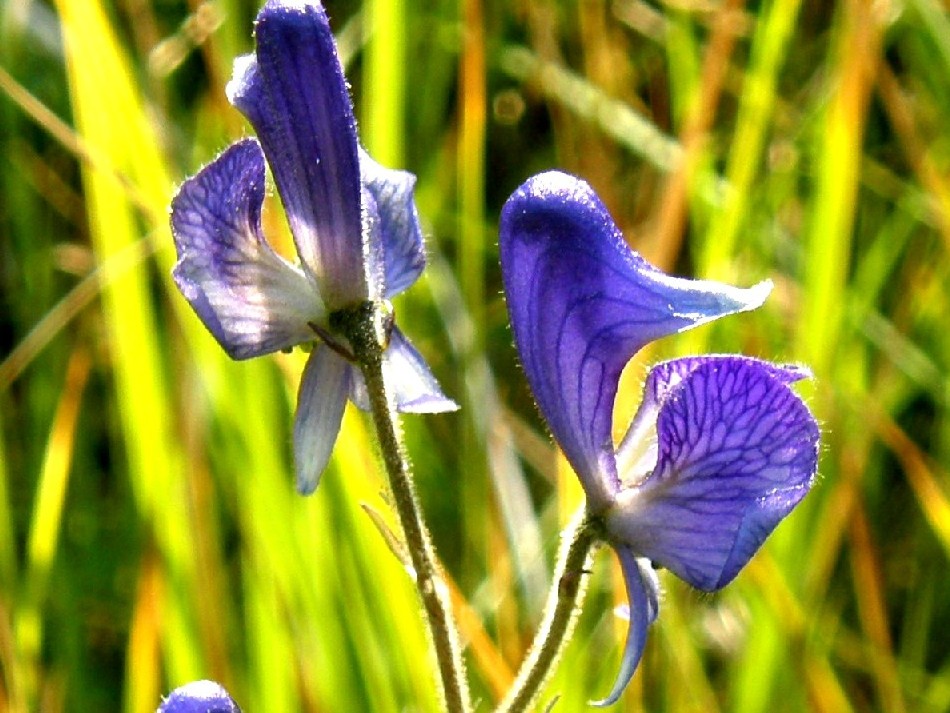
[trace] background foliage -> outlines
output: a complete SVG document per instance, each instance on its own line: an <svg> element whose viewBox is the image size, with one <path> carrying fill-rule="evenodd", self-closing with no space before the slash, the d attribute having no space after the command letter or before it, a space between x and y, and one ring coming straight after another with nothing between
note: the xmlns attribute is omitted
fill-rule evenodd
<svg viewBox="0 0 950 713"><path fill-rule="evenodd" d="M655 345L632 363L617 409L631 412L649 361L695 351L732 351L811 364L817 379L803 388L825 429L820 483L738 580L719 595L703 598L672 577L640 671L617 709L635 711L945 711L950 709L950 543L947 290L950 270L950 18L939 0L661 0L520 0L372 0L328 3L350 77L363 140L382 163L415 171L432 261L426 278L397 304L399 319L463 409L456 415L407 418L409 446L436 545L453 580L474 688L487 711L516 669L537 622L561 528L579 501L578 487L540 425L515 358L500 292L495 227L503 200L528 174L554 166L580 174L597 188L634 247L669 270L747 285L770 276L777 286L766 307ZM392 522L365 417L350 410L328 474L310 499L293 494L289 434L300 353L235 364L214 344L168 279L174 255L165 212L175 185L249 128L223 97L232 59L251 49L252 0L0 0L0 711L153 711L161 693L191 678L212 677L227 685L247 712L436 710L434 685L413 589L363 508ZM626 625L613 612L624 599L611 555L601 552L579 629L543 698L570 712L609 689ZM269 203L266 231L286 252L288 237L276 200Z"/></svg>

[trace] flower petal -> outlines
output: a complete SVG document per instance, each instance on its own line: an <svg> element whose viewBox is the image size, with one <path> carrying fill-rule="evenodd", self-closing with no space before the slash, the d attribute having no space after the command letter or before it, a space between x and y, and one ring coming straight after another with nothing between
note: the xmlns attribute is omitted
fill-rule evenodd
<svg viewBox="0 0 950 713"><path fill-rule="evenodd" d="M257 131L277 184L304 268L315 278L326 303L334 308L367 298L361 226L361 196L356 127L350 98L327 18L321 4L299 0L269 0L258 15L256 27L257 57L244 57L235 62L233 77L227 88L230 101L245 114Z"/></svg>
<svg viewBox="0 0 950 713"><path fill-rule="evenodd" d="M387 383L392 390L397 411L405 413L443 413L458 410L459 405L444 395L423 358L398 328L393 327L390 344L385 353L384 367L387 377ZM367 411L371 408L365 382L359 372L355 371L351 386L350 399L361 409Z"/></svg>
<svg viewBox="0 0 950 713"><path fill-rule="evenodd" d="M314 338L307 321L322 321L324 312L322 303L303 273L275 253L260 233L260 214L264 191L264 164L260 146L251 138L232 145L195 176L183 184L171 203L171 225L179 260L172 271L176 284L210 331L232 358L245 359L289 347Z"/></svg>
<svg viewBox="0 0 950 713"><path fill-rule="evenodd" d="M593 512L606 507L619 486L615 472L611 434L612 411L620 372L628 360L648 342L730 314L759 307L771 288L767 282L745 290L717 283L671 277L654 268L628 246L598 197L584 181L562 173L550 172L531 178L511 196L502 213L500 236L502 272L514 336L525 372L541 411L584 486Z"/></svg>
<svg viewBox="0 0 950 713"><path fill-rule="evenodd" d="M241 713L240 709L224 688L215 682L207 680L201 680L188 683L174 690L162 703L156 713Z"/></svg>
<svg viewBox="0 0 950 713"><path fill-rule="evenodd" d="M388 299L404 291L418 279L426 264L426 258L423 238L414 200L415 176L409 172L387 169L376 162L365 151L360 150L360 165L363 183L375 201L382 252L384 256L385 290L382 296Z"/></svg>
<svg viewBox="0 0 950 713"><path fill-rule="evenodd" d="M787 384L803 376L801 370L787 369L748 358L718 356L668 362L647 380L648 400L661 400L657 421L658 457L655 469L640 485L621 491L606 520L611 539L666 567L693 586L706 591L716 591L734 578L776 526L810 490L817 467L819 428L806 406Z"/></svg>
<svg viewBox="0 0 950 713"><path fill-rule="evenodd" d="M592 706L605 707L616 703L632 678L644 651L648 629L657 617L659 608L659 582L655 572L648 559L638 558L626 547L616 547L616 551L620 561L629 603L629 626L619 672L611 691L604 699L590 702Z"/></svg>
<svg viewBox="0 0 950 713"><path fill-rule="evenodd" d="M643 387L643 396L638 409L616 451L617 471L623 486L636 485L653 470L657 461L657 447L656 428L658 412L669 391L680 384L692 371L709 359L727 358L737 362L746 361L766 370L783 383L789 384L812 376L811 370L799 365L779 365L739 356L726 356L709 355L674 359L654 365L648 375Z"/></svg>
<svg viewBox="0 0 950 713"><path fill-rule="evenodd" d="M307 361L299 388L294 427L294 450L297 490L304 495L311 494L316 488L320 478L328 463L339 432L353 370L350 364L328 347L321 344L316 347Z"/></svg>

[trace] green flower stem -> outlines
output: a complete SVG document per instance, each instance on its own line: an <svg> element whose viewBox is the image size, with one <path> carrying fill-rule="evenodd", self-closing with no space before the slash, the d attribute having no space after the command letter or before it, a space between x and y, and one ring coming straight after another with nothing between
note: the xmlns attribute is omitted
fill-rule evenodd
<svg viewBox="0 0 950 713"><path fill-rule="evenodd" d="M599 526L597 521L587 516L586 509L582 509L571 528L565 531L553 586L549 596L541 626L530 651L521 668L512 688L497 710L498 713L516 713L527 710L537 696L561 654L580 611L580 605L586 592L587 577L592 549L599 539Z"/></svg>
<svg viewBox="0 0 950 713"><path fill-rule="evenodd" d="M354 308L331 314L331 327L346 337L355 360L364 376L375 426L396 509L401 523L417 586L429 625L441 677L446 707L450 713L465 713L470 710L469 696L457 631L452 618L448 591L439 571L429 534L424 523L404 452L394 406L385 382L383 355L392 327L392 314L387 302L366 302Z"/></svg>

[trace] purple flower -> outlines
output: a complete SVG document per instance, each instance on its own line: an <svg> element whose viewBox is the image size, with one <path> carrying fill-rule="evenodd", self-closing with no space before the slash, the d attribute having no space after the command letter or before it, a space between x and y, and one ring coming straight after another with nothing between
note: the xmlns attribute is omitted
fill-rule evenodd
<svg viewBox="0 0 950 713"><path fill-rule="evenodd" d="M618 554L630 604L630 623L620 672L611 693L597 705L614 704L631 678L643 652L647 630L658 614L658 582L653 565L665 567L696 588L714 592L732 580L778 524L808 492L816 473L819 433L816 421L788 384L809 376L808 370L737 356L707 356L678 359L655 365L646 378L643 401L618 447L613 444L613 409L621 371L632 356L648 342L725 316L759 307L772 289L768 281L747 289L665 275L629 248L598 197L583 180L552 171L530 179L512 195L501 214L500 247L504 286L516 344L530 385L545 420L583 485L589 516L599 521L605 539Z"/></svg>
<svg viewBox="0 0 950 713"><path fill-rule="evenodd" d="M211 333L233 359L246 359L316 341L301 380L293 434L298 491L313 492L336 440L347 398L368 409L365 386L346 339L331 328L330 314L368 301L387 300L413 285L425 266L424 246L413 198L414 175L381 167L359 146L351 101L325 11L320 4L303 0L268 0L256 19L256 54L238 58L227 91L229 99L250 120L259 138L239 140L183 185L171 203L171 223L179 259L172 273L177 285ZM444 395L422 358L398 329L393 327L384 365L398 410L405 412L442 412L458 408ZM265 187L265 156L269 164L293 234L300 265L292 264L273 251L261 232L261 212Z"/></svg>
<svg viewBox="0 0 950 713"><path fill-rule="evenodd" d="M160 705L155 713L241 713L240 709L224 688L213 681L203 680L186 684L174 690Z"/></svg>

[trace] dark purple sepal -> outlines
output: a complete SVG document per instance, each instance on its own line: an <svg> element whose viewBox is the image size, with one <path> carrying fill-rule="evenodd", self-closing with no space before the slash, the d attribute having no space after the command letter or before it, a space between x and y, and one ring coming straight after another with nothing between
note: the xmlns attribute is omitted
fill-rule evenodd
<svg viewBox="0 0 950 713"><path fill-rule="evenodd" d="M366 299L369 293L364 272L364 251L362 230L360 176L356 127L349 93L325 11L320 4L298 0L269 0L258 15L256 27L257 57L244 57L235 62L234 75L228 86L228 97L254 126L274 176L305 269L315 277L326 302L332 309Z"/></svg>
<svg viewBox="0 0 950 713"><path fill-rule="evenodd" d="M306 323L325 319L323 306L314 286L300 270L275 253L261 234L260 217L264 193L264 157L255 139L245 139L231 146L197 174L182 185L171 204L171 226L178 256L173 272L174 281L208 329L232 358L245 359L291 347L313 337Z"/></svg>
<svg viewBox="0 0 950 713"><path fill-rule="evenodd" d="M214 681L202 680L186 684L176 689L163 701L155 713L241 713L241 710L225 689Z"/></svg>
<svg viewBox="0 0 950 713"><path fill-rule="evenodd" d="M606 515L610 539L665 567L695 587L705 591L716 591L734 578L776 526L807 493L815 478L820 430L808 409L788 385L806 374L797 367L786 368L743 357L714 356L663 363L647 379L646 407L659 398L656 426L657 458L655 469L638 484L621 491Z"/></svg>
<svg viewBox="0 0 950 713"><path fill-rule="evenodd" d="M607 508L619 486L614 466L611 420L618 379L626 362L648 342L727 315L759 306L770 291L769 282L744 290L717 283L667 276L630 249L598 197L584 181L564 173L548 172L529 179L510 198L503 209L500 230L500 251L504 286L515 340L526 375L544 418L584 486L592 512Z"/></svg>

